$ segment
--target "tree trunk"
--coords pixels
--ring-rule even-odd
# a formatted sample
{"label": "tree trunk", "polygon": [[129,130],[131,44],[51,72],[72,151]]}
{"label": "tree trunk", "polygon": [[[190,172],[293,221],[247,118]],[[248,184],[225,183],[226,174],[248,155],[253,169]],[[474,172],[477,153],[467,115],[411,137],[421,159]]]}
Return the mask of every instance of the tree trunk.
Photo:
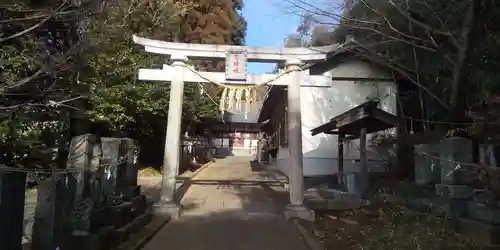
{"label": "tree trunk", "polygon": [[466,69],[467,65],[467,57],[471,48],[470,43],[471,37],[476,19],[476,11],[479,9],[477,5],[481,1],[473,0],[467,8],[461,30],[458,42],[461,45],[457,46],[456,65],[453,71],[453,76],[451,84],[451,91],[449,100],[451,111],[452,121],[462,121],[465,116],[466,102],[467,102],[466,91],[468,83],[466,78],[468,70]]}

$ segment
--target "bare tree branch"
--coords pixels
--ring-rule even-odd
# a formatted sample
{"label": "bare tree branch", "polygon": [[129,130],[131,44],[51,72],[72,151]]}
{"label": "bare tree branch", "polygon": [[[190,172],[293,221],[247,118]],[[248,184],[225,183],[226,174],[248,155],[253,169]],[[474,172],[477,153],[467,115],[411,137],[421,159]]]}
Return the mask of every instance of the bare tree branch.
{"label": "bare tree branch", "polygon": [[0,95],[2,95],[8,90],[20,87],[26,84],[31,82],[39,77],[43,73],[52,71],[52,69],[56,68],[62,64],[67,62],[74,54],[80,47],[82,43],[82,41],[81,41],[76,44],[72,46],[69,50],[58,58],[54,59],[55,63],[51,64],[47,64],[43,66],[33,74],[27,77],[12,83],[6,85],[8,86],[0,87]]}
{"label": "bare tree branch", "polygon": [[[402,32],[396,28],[392,24],[385,16],[371,7],[364,1],[360,0],[369,10],[383,18],[391,30],[402,37],[402,38],[398,38],[392,35],[383,32],[375,28],[358,25],[352,25],[347,22],[353,22],[361,24],[370,24],[378,26],[382,25],[378,22],[366,20],[350,18],[340,15],[332,13],[322,10],[315,6],[302,0],[285,0],[286,2],[303,11],[315,15],[322,15],[333,19],[337,21],[348,21],[341,24],[345,26],[356,29],[360,29],[373,32],[380,35],[393,40],[402,42],[412,46],[415,46],[422,49],[433,52],[438,52],[440,47],[433,48],[420,44],[415,43],[415,41],[419,41],[425,43],[427,42],[435,46],[436,44],[426,41],[421,38],[409,35]],[[316,23],[323,25],[330,25],[334,26],[338,24],[333,23],[315,20]],[[310,9],[305,7],[300,4],[306,5],[312,9]],[[403,39],[404,38],[410,39],[409,40]]]}
{"label": "bare tree branch", "polygon": [[[376,25],[380,25],[380,23],[378,22],[368,20],[356,19],[351,19],[351,18],[340,15],[333,12],[325,11],[313,5],[302,0],[283,0],[286,2],[290,4],[294,7],[300,10],[300,12],[310,13],[316,16],[321,16],[326,17],[339,22],[342,21],[355,21],[360,23]],[[338,25],[338,23],[327,23],[333,26]],[[313,9],[311,9],[307,8],[301,5],[299,5],[302,4],[308,6]],[[320,21],[316,20],[315,21],[315,22],[320,23]],[[298,14],[298,16],[303,16],[302,14]],[[295,1],[299,2],[300,4],[298,4]]]}
{"label": "bare tree branch", "polygon": [[[433,52],[437,52],[439,51],[434,48],[433,48],[423,45],[418,44],[413,41],[411,41],[401,38],[399,38],[383,32],[377,29],[369,27],[365,27],[360,25],[353,25],[346,23],[342,24],[346,27],[349,27],[355,29],[370,31],[374,33],[378,34],[384,37],[391,39],[391,40],[400,42],[413,46],[420,48],[427,51]],[[331,23],[325,22],[316,21],[316,23],[323,25],[332,25]],[[352,20],[356,20],[354,19],[349,19]]]}
{"label": "bare tree branch", "polygon": [[400,14],[404,16],[410,20],[415,24],[428,31],[432,33],[442,35],[448,37],[453,44],[458,48],[461,46],[455,38],[453,33],[449,31],[446,31],[435,29],[428,25],[413,18],[404,11],[399,8],[394,2],[393,0],[389,0],[389,2]]}
{"label": "bare tree branch", "polygon": [[66,103],[80,99],[85,98],[87,97],[85,96],[77,96],[79,97],[70,98],[66,98],[61,101],[57,101],[49,100],[48,103],[39,103],[27,102],[20,104],[8,106],[0,106],[0,110],[10,110],[14,111],[17,109],[24,107],[53,107],[62,106],[77,110],[79,110],[78,108],[68,105],[64,104]]}
{"label": "bare tree branch", "polygon": [[[345,13],[341,15],[334,12],[328,11],[305,0],[284,0],[297,10],[309,13],[319,17],[324,17],[332,22],[315,20],[318,24],[336,26],[340,25],[348,29],[356,30],[367,31],[362,37],[369,42],[368,37],[370,33],[378,35],[385,41],[409,45],[413,52],[413,63],[416,67],[417,75],[420,70],[418,66],[419,60],[415,58],[417,53],[416,48],[431,52],[442,58],[448,65],[448,71],[452,72],[453,76],[451,80],[451,99],[449,104],[452,104],[457,97],[456,92],[458,88],[457,83],[461,77],[457,76],[462,74],[463,62],[468,46],[464,33],[469,34],[466,26],[471,26],[466,14],[465,24],[458,28],[459,34],[446,25],[450,22],[445,22],[437,12],[425,1],[419,1],[427,14],[433,16],[437,21],[439,28],[434,27],[413,17],[408,10],[403,10],[400,5],[393,0],[391,0],[384,6],[390,6],[395,12],[408,20],[411,25],[422,29],[424,34],[417,35],[399,28],[395,25],[394,20],[390,19],[385,13],[380,12],[378,8],[372,7],[367,0],[359,0],[357,5],[362,4],[365,9],[372,13],[376,14],[377,17],[357,18]],[[376,53],[372,52],[372,57],[377,57],[377,60],[383,59],[384,63],[400,74],[405,75],[401,70],[403,65],[397,65],[396,61],[392,59],[388,52]],[[448,105],[422,85],[418,76],[416,80],[407,75],[410,81],[429,94],[435,99],[444,107],[448,109]],[[454,53],[443,50],[444,46],[449,44],[453,45],[449,47],[456,49]],[[438,35],[447,39],[450,42],[446,44],[440,44],[444,41],[436,41]],[[451,5],[455,4],[458,9],[462,10],[462,2],[460,3],[453,1]],[[468,4],[474,3],[474,0],[470,0]],[[383,22],[377,22],[378,18]],[[409,8],[408,0],[406,4]]]}
{"label": "bare tree branch", "polygon": [[382,18],[384,19],[389,28],[397,34],[403,37],[413,40],[419,41],[423,41],[423,39],[416,37],[412,35],[405,34],[394,27],[391,21],[384,15],[367,4],[366,1],[362,0],[358,0],[361,1],[364,5],[364,6],[374,13],[378,15]]}
{"label": "bare tree branch", "polygon": [[24,35],[36,29],[51,19],[66,5],[66,1],[62,1],[64,2],[56,8],[51,15],[48,16],[36,24],[28,28],[14,34],[10,36],[2,38],[0,38],[0,43],[2,43],[11,39],[13,39]]}
{"label": "bare tree branch", "polygon": [[434,45],[434,46],[441,55],[455,68],[457,68],[457,64],[448,54],[444,52],[435,40],[429,32],[428,35],[428,36],[430,40]]}
{"label": "bare tree branch", "polygon": [[364,49],[370,51],[372,55],[368,55],[360,54],[358,55],[367,57],[372,61],[380,63],[381,65],[385,65],[389,67],[393,70],[406,78],[414,84],[426,92],[434,99],[445,108],[449,109],[448,105],[435,94],[427,88],[421,84],[411,76],[408,74],[406,70],[402,70],[402,69],[401,65],[387,57],[384,57],[385,61],[381,60],[382,58],[368,48],[361,44],[356,42],[354,42],[355,44]]}
{"label": "bare tree branch", "polygon": [[50,14],[42,14],[30,16],[19,18],[15,18],[3,20],[0,20],[0,24],[9,23],[13,22],[26,21],[43,18],[57,17],[61,16],[65,16],[73,14],[82,10],[76,9],[74,10],[64,11],[60,11]]}

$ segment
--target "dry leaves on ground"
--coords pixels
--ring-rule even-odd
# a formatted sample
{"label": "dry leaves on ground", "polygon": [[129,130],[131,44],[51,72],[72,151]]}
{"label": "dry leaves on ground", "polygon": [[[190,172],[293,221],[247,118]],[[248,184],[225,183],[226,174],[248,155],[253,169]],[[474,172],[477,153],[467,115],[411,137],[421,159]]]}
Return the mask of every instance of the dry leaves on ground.
{"label": "dry leaves on ground", "polygon": [[327,250],[341,249],[344,250],[353,249],[412,250],[419,249],[428,250],[437,249],[451,249],[455,250],[462,249],[475,249],[471,241],[466,237],[455,232],[446,220],[410,211],[400,202],[393,199],[390,201],[381,196],[376,196],[371,200],[371,205],[353,211],[333,212],[329,212],[319,213],[317,221],[313,224],[309,224],[310,228],[321,241]]}

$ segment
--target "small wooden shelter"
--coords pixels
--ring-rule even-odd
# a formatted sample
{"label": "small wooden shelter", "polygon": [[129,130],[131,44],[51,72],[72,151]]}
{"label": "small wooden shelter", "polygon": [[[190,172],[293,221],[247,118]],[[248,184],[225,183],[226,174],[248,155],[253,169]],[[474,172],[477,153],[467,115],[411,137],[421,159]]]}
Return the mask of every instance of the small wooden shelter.
{"label": "small wooden shelter", "polygon": [[339,173],[343,172],[343,150],[344,152],[343,143],[345,140],[360,139],[360,156],[361,168],[363,172],[367,172],[366,141],[366,135],[372,133],[399,126],[403,124],[402,119],[392,114],[378,108],[379,101],[370,100],[345,112],[340,114],[333,118],[328,122],[311,130],[312,135],[316,135],[321,133],[338,135],[338,165]]}

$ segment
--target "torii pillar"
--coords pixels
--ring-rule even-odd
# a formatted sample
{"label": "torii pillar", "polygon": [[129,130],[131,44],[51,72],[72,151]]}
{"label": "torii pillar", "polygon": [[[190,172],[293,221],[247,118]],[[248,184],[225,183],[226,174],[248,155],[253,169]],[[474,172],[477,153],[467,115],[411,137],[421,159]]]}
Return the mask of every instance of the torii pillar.
{"label": "torii pillar", "polygon": [[160,192],[160,201],[153,206],[156,213],[168,215],[175,219],[180,217],[180,206],[174,201],[176,186],[176,178],[178,174],[180,165],[181,126],[184,86],[184,65],[188,58],[184,56],[172,56],[171,58],[173,71],[174,71],[173,78],[171,82],[168,118],[168,122],[166,132],[164,151],[162,182]]}
{"label": "torii pillar", "polygon": [[[288,124],[289,167],[289,189],[290,203],[285,208],[284,215],[286,219],[297,218],[312,221],[314,221],[314,212],[303,205],[304,197],[304,187],[303,164],[302,139],[301,103],[300,96],[301,79],[300,78],[300,71],[292,71],[289,75],[289,80],[287,94]],[[299,70],[302,63],[300,60],[295,59],[286,61],[286,70]]]}
{"label": "torii pillar", "polygon": [[263,74],[259,75],[249,74],[244,76],[244,81],[234,81],[226,79],[224,73],[216,72],[200,72],[196,74],[185,68],[185,63],[188,58],[205,60],[210,59],[222,59],[226,58],[228,51],[243,51],[248,60],[259,62],[286,62],[286,70],[294,70],[287,75],[276,80],[272,85],[288,85],[288,106],[289,162],[289,182],[290,204],[285,207],[284,215],[287,219],[296,218],[312,221],[314,220],[314,212],[304,206],[304,186],[302,152],[302,131],[300,93],[300,86],[313,87],[331,87],[332,81],[328,76],[310,76],[308,72],[300,71],[300,66],[304,63],[322,61],[326,59],[326,53],[330,51],[335,47],[329,46],[314,48],[289,48],[279,49],[252,47],[219,45],[174,43],[148,39],[134,36],[134,42],[144,46],[146,51],[158,54],[171,55],[172,66],[166,66],[162,69],[139,69],[139,80],[171,81],[171,86],[163,171],[160,200],[154,207],[156,213],[169,215],[173,218],[178,218],[180,209],[174,198],[176,179],[179,169],[181,120],[184,82],[197,83],[208,83],[208,79],[227,84],[253,84],[275,79],[277,75],[273,74]]}

